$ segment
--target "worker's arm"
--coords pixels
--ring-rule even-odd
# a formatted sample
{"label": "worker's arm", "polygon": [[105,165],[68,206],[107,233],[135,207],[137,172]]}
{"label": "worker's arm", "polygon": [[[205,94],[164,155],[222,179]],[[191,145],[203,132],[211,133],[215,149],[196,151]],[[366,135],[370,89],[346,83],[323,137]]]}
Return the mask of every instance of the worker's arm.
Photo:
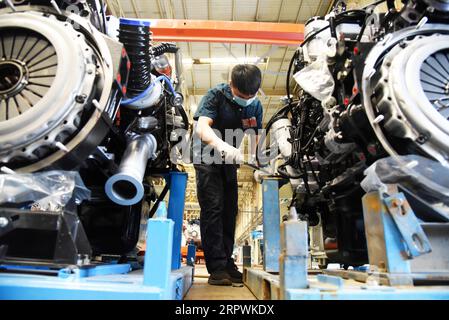
{"label": "worker's arm", "polygon": [[196,132],[201,140],[205,143],[214,147],[217,148],[220,143],[223,142],[215,133],[212,128],[213,123],[213,119],[210,118],[205,116],[199,116],[196,128]]}
{"label": "worker's arm", "polygon": [[216,135],[212,128],[213,119],[203,116],[199,116],[196,131],[197,134],[203,142],[217,149],[222,155],[226,163],[235,163],[233,162],[241,163],[243,160],[243,156],[240,151],[240,150],[236,148],[225,142]]}

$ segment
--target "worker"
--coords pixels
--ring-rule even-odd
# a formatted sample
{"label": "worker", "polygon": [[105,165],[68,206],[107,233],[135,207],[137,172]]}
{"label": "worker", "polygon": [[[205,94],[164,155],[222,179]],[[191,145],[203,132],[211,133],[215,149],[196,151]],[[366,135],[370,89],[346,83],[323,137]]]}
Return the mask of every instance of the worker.
{"label": "worker", "polygon": [[[235,66],[231,73],[231,80],[229,84],[221,84],[210,90],[203,98],[194,116],[195,124],[195,132],[200,142],[201,155],[198,162],[198,156],[194,156],[194,165],[196,173],[197,195],[201,210],[200,219],[200,228],[207,270],[210,275],[207,283],[214,285],[230,285],[243,283],[241,273],[232,258],[234,243],[236,216],[238,212],[238,195],[237,172],[238,165],[243,159],[242,152],[238,149],[242,139],[224,139],[229,131],[252,132],[252,147],[250,160],[254,158],[258,138],[257,134],[262,127],[263,108],[256,96],[261,84],[261,70],[255,65],[244,64]],[[218,156],[219,161],[209,162],[207,157],[211,154],[216,161]]]}

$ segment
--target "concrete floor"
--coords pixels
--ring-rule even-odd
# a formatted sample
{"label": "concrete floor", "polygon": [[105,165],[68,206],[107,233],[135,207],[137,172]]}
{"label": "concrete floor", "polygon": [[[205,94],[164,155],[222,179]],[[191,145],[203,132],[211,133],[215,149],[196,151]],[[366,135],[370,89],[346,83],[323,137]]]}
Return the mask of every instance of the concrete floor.
{"label": "concrete floor", "polygon": [[[257,300],[247,287],[215,286],[209,285],[207,282],[209,275],[204,264],[199,264],[195,266],[195,276],[194,281],[192,286],[183,300]],[[239,266],[241,272],[243,267]]]}

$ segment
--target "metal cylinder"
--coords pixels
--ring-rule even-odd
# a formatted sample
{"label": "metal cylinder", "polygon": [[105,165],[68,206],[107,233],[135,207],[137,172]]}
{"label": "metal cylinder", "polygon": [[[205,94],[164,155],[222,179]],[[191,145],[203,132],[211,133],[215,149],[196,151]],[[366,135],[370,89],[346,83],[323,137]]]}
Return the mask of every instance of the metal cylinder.
{"label": "metal cylinder", "polygon": [[148,160],[151,158],[156,151],[157,147],[157,142],[153,135],[148,134],[146,135],[142,135],[132,138],[125,151],[117,173],[108,179],[105,186],[105,191],[108,197],[114,202],[120,205],[127,206],[133,205],[139,202],[143,198],[144,192],[144,188],[142,182],[145,173]]}

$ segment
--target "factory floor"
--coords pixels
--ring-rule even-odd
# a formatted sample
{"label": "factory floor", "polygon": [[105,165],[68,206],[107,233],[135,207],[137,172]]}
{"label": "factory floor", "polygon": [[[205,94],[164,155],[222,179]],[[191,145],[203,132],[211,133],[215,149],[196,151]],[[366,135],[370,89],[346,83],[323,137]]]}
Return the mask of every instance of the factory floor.
{"label": "factory floor", "polygon": [[[244,286],[240,287],[226,286],[212,286],[207,283],[209,275],[204,264],[197,264],[195,267],[195,276],[194,281],[192,286],[185,296],[184,300],[256,300],[255,296],[251,292],[248,288]],[[242,273],[242,267],[240,264],[239,269]]]}

